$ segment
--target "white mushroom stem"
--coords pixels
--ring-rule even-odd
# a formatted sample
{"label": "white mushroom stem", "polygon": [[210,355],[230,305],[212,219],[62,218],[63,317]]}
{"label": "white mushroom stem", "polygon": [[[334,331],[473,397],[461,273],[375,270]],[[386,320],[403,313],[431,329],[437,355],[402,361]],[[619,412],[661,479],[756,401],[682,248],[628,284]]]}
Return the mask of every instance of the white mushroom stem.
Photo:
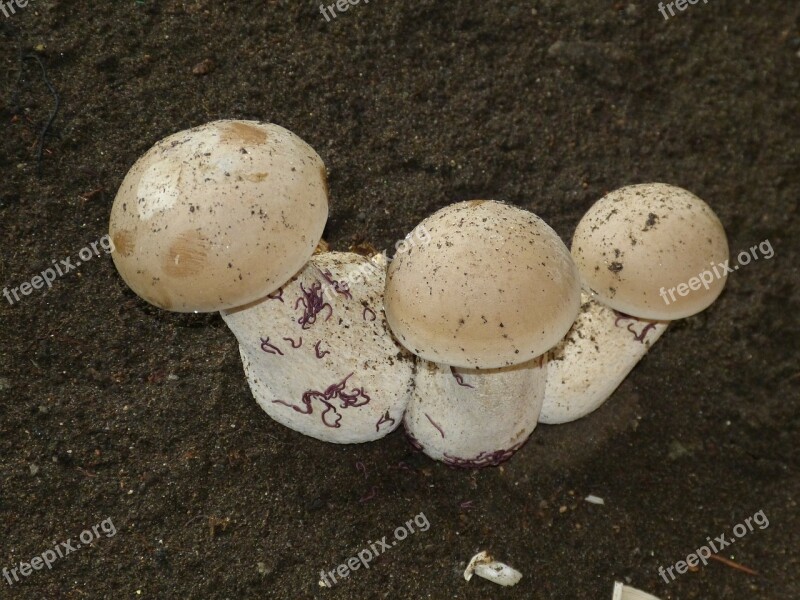
{"label": "white mushroom stem", "polygon": [[485,551],[483,551],[473,556],[464,572],[464,577],[466,581],[470,581],[472,577],[473,573],[483,578],[503,586],[512,586],[519,582],[522,576],[520,572],[506,564],[495,560]]}
{"label": "white mushroom stem", "polygon": [[581,293],[582,306],[576,321],[563,340],[547,353],[547,380],[543,404],[539,421],[548,424],[566,423],[582,417],[597,409],[614,391],[649,349],[668,327],[669,321],[653,321],[638,319],[617,312],[592,299],[587,294]]}
{"label": "white mushroom stem", "polygon": [[378,258],[375,262],[354,253],[327,252],[314,256],[296,276],[270,296],[250,305],[223,312],[222,316],[237,338],[246,375],[256,401],[273,419],[292,429],[320,440],[339,443],[359,443],[381,438],[399,426],[413,385],[413,358],[394,341],[387,328],[382,299],[385,277],[385,263]]}
{"label": "white mushroom stem", "polygon": [[412,398],[408,406],[404,422],[406,430],[412,440],[430,457],[456,467],[470,468],[494,466],[508,459],[527,439],[537,425],[545,388],[546,366],[542,356],[519,365],[495,369],[459,369],[419,359]]}

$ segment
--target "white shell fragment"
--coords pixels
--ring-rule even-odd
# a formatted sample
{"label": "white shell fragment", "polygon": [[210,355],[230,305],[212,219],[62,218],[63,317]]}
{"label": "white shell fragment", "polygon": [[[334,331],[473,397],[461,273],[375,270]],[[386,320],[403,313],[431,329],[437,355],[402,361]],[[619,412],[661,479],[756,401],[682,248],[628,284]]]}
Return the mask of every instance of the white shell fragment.
{"label": "white shell fragment", "polygon": [[237,338],[246,375],[257,402],[273,419],[292,429],[320,440],[339,443],[359,443],[381,438],[400,425],[413,386],[413,358],[393,340],[386,325],[382,300],[386,266],[353,253],[327,252],[313,256],[303,270],[273,294],[253,304],[221,313],[224,319]]}
{"label": "white shell fragment", "polygon": [[483,578],[503,586],[512,586],[519,582],[522,577],[521,573],[515,569],[501,562],[495,560],[485,551],[483,551],[473,556],[464,572],[464,577],[466,581],[470,581],[473,573]]}
{"label": "white shell fragment", "polygon": [[307,263],[321,237],[328,213],[326,170],[319,155],[299,137],[278,125],[253,121],[220,120],[170,135],[156,144],[133,165],[120,186],[111,211],[109,232],[116,248],[112,258],[122,278],[141,298],[163,309],[184,312],[213,312],[246,304],[274,291]]}
{"label": "white shell fragment", "polygon": [[599,505],[605,505],[605,502],[603,498],[591,494],[586,496],[584,500],[589,503]]}
{"label": "white shell fragment", "polygon": [[541,423],[558,424],[573,421],[587,415],[598,408],[614,391],[633,368],[668,327],[668,322],[640,320],[617,312],[589,298],[587,294],[581,293],[582,305],[577,319],[563,340],[547,353],[547,381],[542,409],[539,419]]}
{"label": "white shell fragment", "polygon": [[659,600],[659,598],[629,586],[625,586],[622,582],[615,582],[614,585],[612,600]]}
{"label": "white shell fragment", "polygon": [[545,388],[546,366],[542,356],[519,365],[496,369],[462,369],[418,359],[412,398],[407,408],[404,424],[411,441],[430,457],[455,467],[474,468],[498,465],[512,456],[524,443],[537,425]]}

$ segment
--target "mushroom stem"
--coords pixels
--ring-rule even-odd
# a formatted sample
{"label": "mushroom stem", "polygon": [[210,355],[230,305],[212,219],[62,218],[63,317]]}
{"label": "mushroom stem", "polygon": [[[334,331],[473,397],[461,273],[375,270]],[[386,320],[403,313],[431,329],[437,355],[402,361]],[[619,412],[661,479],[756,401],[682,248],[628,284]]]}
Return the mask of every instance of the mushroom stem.
{"label": "mushroom stem", "polygon": [[575,322],[563,340],[547,353],[547,380],[542,408],[539,421],[548,424],[559,424],[569,422],[585,416],[598,408],[614,391],[633,368],[668,327],[669,321],[650,321],[628,316],[613,310],[590,298],[586,293],[581,293],[582,306]]}
{"label": "mushroom stem", "polygon": [[528,362],[513,366],[494,369],[458,369],[419,358],[414,389],[404,420],[406,431],[428,456],[454,467],[469,468],[495,466],[508,459],[522,446],[537,425],[545,390],[546,364],[542,355]]}
{"label": "mushroom stem", "polygon": [[393,340],[386,325],[382,298],[386,264],[351,253],[325,252],[313,256],[302,270],[276,292],[250,305],[222,312],[222,316],[239,341],[241,358],[251,390],[260,406],[275,420],[290,428],[320,440],[339,443],[359,443],[381,438],[399,426],[413,385],[413,358]]}

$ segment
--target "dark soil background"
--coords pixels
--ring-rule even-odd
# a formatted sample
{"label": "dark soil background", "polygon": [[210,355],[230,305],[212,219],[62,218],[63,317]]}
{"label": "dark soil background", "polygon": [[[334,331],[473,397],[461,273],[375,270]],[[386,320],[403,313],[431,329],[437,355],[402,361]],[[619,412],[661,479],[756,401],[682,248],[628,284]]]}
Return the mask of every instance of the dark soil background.
{"label": "dark soil background", "polygon": [[[413,452],[400,431],[376,443],[339,447],[304,437],[269,420],[249,394],[233,336],[217,315],[177,315],[151,308],[125,287],[105,253],[12,305],[0,297],[0,569],[12,568],[110,517],[117,531],[12,585],[0,578],[0,599],[195,598],[610,599],[615,578],[667,599],[800,599],[798,288],[798,199],[800,195],[800,8],[796,2],[699,2],[665,22],[654,2],[473,0],[361,3],[327,23],[314,1],[35,0],[0,22],[0,75],[2,86],[0,157],[1,286],[15,287],[104,235],[115,191],[134,159],[167,134],[217,118],[251,118],[278,123],[300,135],[322,155],[330,171],[331,211],[326,238],[336,250],[364,241],[388,249],[426,215],[452,201],[488,197],[516,203],[544,217],[568,241],[583,212],[607,191],[635,182],[662,181],[688,188],[712,205],[727,229],[732,255],[768,239],[776,253],[730,275],[724,295],[703,314],[675,323],[601,410],[576,424],[538,428],[530,442],[504,467],[457,472]],[[756,577],[716,561],[667,583],[657,573],[762,509],[771,524],[737,541],[722,555],[758,572]],[[330,570],[421,512],[431,528],[414,534],[332,589],[319,587],[319,571]],[[467,560],[483,548],[520,570],[524,577],[514,589],[461,577]],[[39,137],[56,104],[35,58],[39,58],[61,103],[37,158]],[[587,493],[604,498],[603,507],[583,501]]]}

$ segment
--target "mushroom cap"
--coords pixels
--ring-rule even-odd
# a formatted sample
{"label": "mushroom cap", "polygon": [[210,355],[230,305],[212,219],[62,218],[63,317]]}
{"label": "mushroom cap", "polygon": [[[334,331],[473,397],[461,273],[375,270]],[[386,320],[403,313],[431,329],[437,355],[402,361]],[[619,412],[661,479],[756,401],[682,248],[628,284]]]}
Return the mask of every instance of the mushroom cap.
{"label": "mushroom cap", "polygon": [[116,250],[112,256],[119,273],[131,289],[148,302],[164,309],[182,312],[212,312],[243,305],[272,293],[302,268],[312,254],[321,237],[328,215],[326,172],[320,156],[302,139],[280,126],[252,121],[220,120],[174,134],[158,142],[135,163],[124,179],[112,207],[109,229]]}
{"label": "mushroom cap", "polygon": [[[707,204],[687,190],[662,183],[651,183],[623,187],[608,194],[594,204],[578,224],[572,242],[572,254],[580,272],[584,287],[596,294],[598,300],[613,309],[638,318],[658,320],[674,320],[692,315],[705,309],[719,296],[725,284],[726,273],[717,278],[711,270],[728,259],[728,244],[723,226],[713,211]],[[710,283],[700,285],[700,276],[705,272]],[[680,284],[684,294],[674,293]]]}
{"label": "mushroom cap", "polygon": [[400,342],[418,356],[430,361],[458,367],[479,368],[496,368],[523,363],[543,353],[558,342],[569,329],[578,312],[580,304],[580,279],[568,250],[555,232],[533,213],[495,201],[476,200],[457,203],[443,208],[424,220],[418,227],[426,228],[431,241],[398,254],[389,267],[384,301],[388,323]]}

